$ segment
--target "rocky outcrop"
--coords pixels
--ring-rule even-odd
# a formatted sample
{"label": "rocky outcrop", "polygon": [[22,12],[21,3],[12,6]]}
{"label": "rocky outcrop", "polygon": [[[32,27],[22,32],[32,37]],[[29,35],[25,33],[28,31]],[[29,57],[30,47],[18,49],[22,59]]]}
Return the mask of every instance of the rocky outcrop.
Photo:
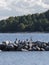
{"label": "rocky outcrop", "polygon": [[49,51],[49,41],[48,43],[44,42],[37,41],[35,42],[30,42],[32,43],[28,42],[24,41],[26,42],[21,43],[23,42],[16,44],[16,43],[4,42],[1,44],[0,45],[0,50],[5,51]]}

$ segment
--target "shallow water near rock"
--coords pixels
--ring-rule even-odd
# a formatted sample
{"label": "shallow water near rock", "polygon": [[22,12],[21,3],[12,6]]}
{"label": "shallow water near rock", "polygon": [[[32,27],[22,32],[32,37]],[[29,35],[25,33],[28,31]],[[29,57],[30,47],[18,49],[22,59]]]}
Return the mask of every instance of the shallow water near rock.
{"label": "shallow water near rock", "polygon": [[40,52],[36,51],[38,52],[0,52],[0,65],[49,65],[49,52],[43,51],[45,52]]}
{"label": "shallow water near rock", "polygon": [[20,40],[24,40],[32,38],[33,41],[38,41],[49,42],[49,33],[0,33],[0,42],[8,40],[9,41],[10,41],[14,42],[17,37],[18,41],[20,38]]}

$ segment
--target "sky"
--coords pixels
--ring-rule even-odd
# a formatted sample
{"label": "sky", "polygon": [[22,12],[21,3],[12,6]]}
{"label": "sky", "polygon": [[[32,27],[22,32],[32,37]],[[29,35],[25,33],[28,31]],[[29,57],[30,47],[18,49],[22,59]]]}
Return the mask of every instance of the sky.
{"label": "sky", "polygon": [[18,16],[30,14],[39,13],[44,12],[48,10],[49,10],[49,0],[0,0],[0,20],[3,19],[7,18],[11,16]]}

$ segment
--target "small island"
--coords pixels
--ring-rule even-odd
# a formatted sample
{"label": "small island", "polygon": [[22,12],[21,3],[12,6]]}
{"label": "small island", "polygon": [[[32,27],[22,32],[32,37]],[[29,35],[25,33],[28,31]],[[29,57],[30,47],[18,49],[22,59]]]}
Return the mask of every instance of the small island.
{"label": "small island", "polygon": [[0,51],[49,51],[49,41],[48,43],[44,42],[40,42],[40,41],[33,42],[32,39],[30,40],[27,39],[22,41],[16,39],[14,42],[15,43],[13,43],[9,41],[3,41],[1,45],[0,43]]}

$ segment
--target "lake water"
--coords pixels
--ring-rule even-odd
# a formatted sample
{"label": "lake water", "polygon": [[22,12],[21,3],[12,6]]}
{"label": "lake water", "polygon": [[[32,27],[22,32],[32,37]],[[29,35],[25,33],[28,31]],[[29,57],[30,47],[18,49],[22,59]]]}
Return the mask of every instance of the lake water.
{"label": "lake water", "polygon": [[36,51],[38,52],[0,52],[0,65],[49,65],[49,52],[40,52]]}
{"label": "lake water", "polygon": [[[37,52],[39,51],[33,52],[34,51],[30,52],[0,52],[0,65],[49,65],[49,52],[43,51],[45,52]],[[0,42],[5,41],[7,40],[12,41],[14,42],[16,38],[21,39],[19,40],[24,40],[28,38],[28,39],[32,38],[33,41],[38,41],[36,40],[40,41],[49,42],[49,33],[9,33],[11,34],[7,33],[2,34],[4,33],[0,33]]]}
{"label": "lake water", "polygon": [[49,42],[49,33],[3,33],[5,34],[1,33],[0,34],[0,42],[8,40],[14,42],[17,37],[18,41],[20,38],[20,40],[24,40],[32,38],[33,41],[38,41]]}

